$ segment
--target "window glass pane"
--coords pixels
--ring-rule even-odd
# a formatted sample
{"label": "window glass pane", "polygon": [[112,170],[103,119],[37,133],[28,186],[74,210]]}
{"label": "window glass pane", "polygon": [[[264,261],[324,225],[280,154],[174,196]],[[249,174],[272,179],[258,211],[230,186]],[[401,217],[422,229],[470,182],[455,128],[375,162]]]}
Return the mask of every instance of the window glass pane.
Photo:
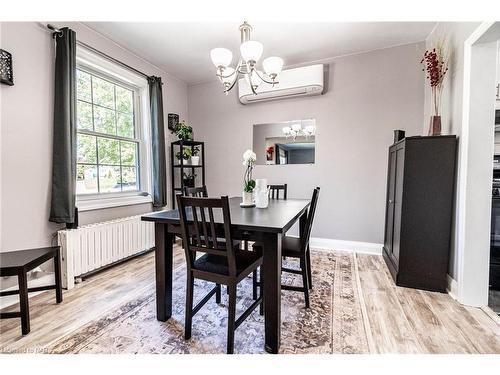
{"label": "window glass pane", "polygon": [[77,173],[76,194],[90,194],[98,192],[97,179],[97,167],[94,165],[77,165]]}
{"label": "window glass pane", "polygon": [[98,149],[99,165],[103,164],[120,165],[120,161],[119,142],[118,140],[109,139],[98,137]]}
{"label": "window glass pane", "polygon": [[122,165],[135,166],[136,166],[136,162],[137,144],[132,142],[123,142],[122,140],[121,145],[121,161]]}
{"label": "window glass pane", "polygon": [[82,163],[97,164],[96,146],[96,137],[88,135],[81,134],[77,134],[77,162]]}
{"label": "window glass pane", "polygon": [[93,131],[92,112],[92,105],[82,101],[78,100],[77,103],[77,118],[78,128],[81,129],[89,130]]}
{"label": "window glass pane", "polygon": [[99,166],[99,188],[101,193],[112,192],[117,192],[121,191],[121,184],[120,167]]}
{"label": "window glass pane", "polygon": [[[107,80],[95,76],[82,70],[77,69],[77,179],[76,194],[95,194],[128,191],[136,191],[140,189],[138,164],[139,158],[139,147],[138,143],[112,139],[116,137],[136,138],[135,123],[135,92],[131,90],[114,83],[114,79]],[[110,138],[102,137],[97,133],[107,134]],[[95,131],[95,135],[82,134],[87,133]]]}
{"label": "window glass pane", "polygon": [[94,106],[94,117],[95,131],[108,134],[116,135],[115,111],[104,108],[98,106]]}
{"label": "window glass pane", "polygon": [[125,137],[132,138],[134,138],[134,130],[133,115],[126,114],[122,113],[117,113],[117,125],[118,135]]}
{"label": "window glass pane", "polygon": [[77,70],[77,98],[80,99],[84,100],[88,102],[91,102],[91,78],[90,74],[84,72],[79,70]]}
{"label": "window glass pane", "polygon": [[133,113],[133,92],[130,90],[117,86],[116,87],[116,110],[121,112],[132,113]]}
{"label": "window glass pane", "polygon": [[114,102],[114,84],[94,76],[93,75],[92,81],[92,85],[93,103],[112,109],[115,109]]}
{"label": "window glass pane", "polygon": [[137,183],[137,169],[134,167],[122,167],[122,188],[124,191],[127,190],[138,190],[139,188],[138,184]]}

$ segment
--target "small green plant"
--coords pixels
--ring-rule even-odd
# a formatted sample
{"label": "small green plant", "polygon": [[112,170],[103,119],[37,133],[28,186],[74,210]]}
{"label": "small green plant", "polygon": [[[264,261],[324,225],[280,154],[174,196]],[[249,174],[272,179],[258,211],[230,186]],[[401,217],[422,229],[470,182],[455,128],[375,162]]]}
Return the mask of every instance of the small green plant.
{"label": "small green plant", "polygon": [[193,173],[183,173],[183,182],[184,186],[190,187],[194,187],[195,179],[197,175]]}
{"label": "small green plant", "polygon": [[179,161],[181,159],[188,160],[192,155],[191,149],[188,147],[183,147],[182,154],[180,151],[176,153],[176,157]]}
{"label": "small green plant", "polygon": [[250,193],[253,192],[254,189],[256,184],[255,180],[251,179],[247,181],[246,179],[244,182],[244,192]]}
{"label": "small green plant", "polygon": [[193,138],[193,131],[192,127],[185,123],[185,121],[181,121],[180,123],[176,125],[176,126],[172,132],[174,134],[181,140],[192,140]]}

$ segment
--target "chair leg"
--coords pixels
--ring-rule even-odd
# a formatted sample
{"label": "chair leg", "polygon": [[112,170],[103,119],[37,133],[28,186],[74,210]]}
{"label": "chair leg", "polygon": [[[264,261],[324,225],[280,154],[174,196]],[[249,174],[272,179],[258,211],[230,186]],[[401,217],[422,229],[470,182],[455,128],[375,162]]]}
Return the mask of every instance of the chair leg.
{"label": "chair leg", "polygon": [[186,299],[185,322],[185,334],[184,336],[186,340],[191,339],[192,321],[193,299],[194,279],[189,271],[187,278],[186,295]]}
{"label": "chair leg", "polygon": [[312,283],[312,269],[310,256],[310,252],[309,245],[308,245],[306,253],[306,259],[308,271],[308,275],[309,289],[311,289],[313,288]]}
{"label": "chair leg", "polygon": [[264,314],[264,305],[263,282],[263,276],[261,271],[260,274],[260,286],[259,293],[260,291],[260,296],[262,296],[262,300],[259,307],[259,313],[262,317]]}
{"label": "chair leg", "polygon": [[300,261],[300,265],[302,273],[302,277],[304,292],[305,303],[305,307],[308,308],[310,307],[309,302],[309,294],[308,271],[307,262],[305,258],[301,258]]}
{"label": "chair leg", "polygon": [[252,280],[253,286],[252,284],[253,292],[253,300],[257,300],[258,297],[257,292],[257,270],[254,270],[252,276]]}
{"label": "chair leg", "polygon": [[236,284],[228,285],[229,293],[228,323],[227,344],[227,354],[233,354],[234,348],[234,334],[235,330],[236,310]]}
{"label": "chair leg", "polygon": [[219,304],[221,303],[221,286],[220,284],[216,284],[216,303]]}

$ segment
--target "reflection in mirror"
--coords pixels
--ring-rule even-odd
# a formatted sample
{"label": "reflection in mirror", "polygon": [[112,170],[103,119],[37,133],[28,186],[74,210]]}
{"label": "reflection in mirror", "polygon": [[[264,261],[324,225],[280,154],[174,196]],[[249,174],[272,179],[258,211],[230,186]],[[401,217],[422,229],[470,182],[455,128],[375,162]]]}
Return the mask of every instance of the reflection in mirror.
{"label": "reflection in mirror", "polygon": [[316,127],[314,119],[290,121],[276,123],[260,124],[253,125],[253,150],[257,156],[256,164],[261,165],[290,164],[313,164],[315,161],[315,139]]}

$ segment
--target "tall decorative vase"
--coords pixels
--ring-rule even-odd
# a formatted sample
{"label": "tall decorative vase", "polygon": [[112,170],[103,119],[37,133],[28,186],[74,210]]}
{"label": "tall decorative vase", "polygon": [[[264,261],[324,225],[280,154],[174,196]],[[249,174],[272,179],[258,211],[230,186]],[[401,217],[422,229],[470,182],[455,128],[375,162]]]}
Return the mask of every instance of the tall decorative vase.
{"label": "tall decorative vase", "polygon": [[434,136],[441,135],[441,116],[437,115],[439,116],[431,116],[430,121],[428,136]]}

